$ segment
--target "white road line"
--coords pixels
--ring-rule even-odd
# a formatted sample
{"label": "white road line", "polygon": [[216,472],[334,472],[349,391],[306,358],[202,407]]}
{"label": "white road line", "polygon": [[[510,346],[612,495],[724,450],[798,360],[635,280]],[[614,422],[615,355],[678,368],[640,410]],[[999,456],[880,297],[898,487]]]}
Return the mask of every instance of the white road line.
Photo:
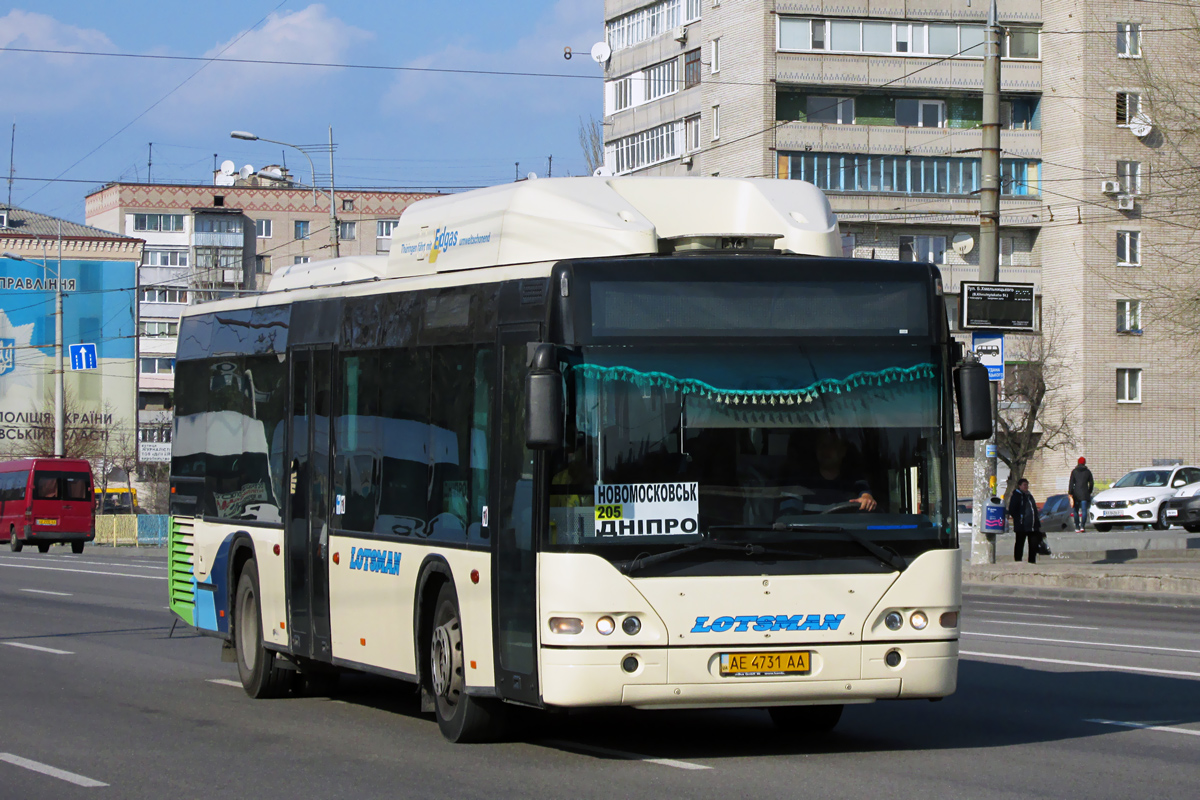
{"label": "white road line", "polygon": [[[1013,625],[1043,627],[1082,630],[1100,630],[1100,627],[1068,625],[1052,623],[1039,623],[1003,620],[976,620],[981,623],[995,625]],[[969,622],[969,613],[967,616]]]}
{"label": "white road line", "polygon": [[1168,726],[1151,725],[1131,722],[1099,719],[1086,719],[1085,722],[1139,729],[1150,730],[1196,736],[1200,736],[1200,730],[1190,729]]}
{"label": "white road line", "polygon": [[38,565],[6,563],[0,560],[0,567],[20,568],[40,570],[56,571],[94,575],[99,575],[123,577],[154,580],[168,580],[168,576],[144,575],[118,573],[103,571],[79,569],[75,569],[60,567],[51,567]]}
{"label": "white road line", "polygon": [[23,592],[57,596],[69,597],[74,595],[70,593],[25,588],[18,590]]}
{"label": "white road line", "polygon": [[1200,672],[1194,672],[1118,665],[1023,656],[969,651],[960,651],[960,656],[971,656],[979,658],[1021,661],[1093,668],[1110,671],[1140,673],[1175,676],[1193,678],[1200,678]]}
{"label": "white road line", "polygon": [[983,614],[1001,614],[1021,616],[1027,616],[1052,619],[1073,619],[1068,615],[1047,614],[1011,611],[983,610],[979,610],[974,612],[963,612],[969,615],[970,613]]}
{"label": "white road line", "polygon": [[43,652],[54,654],[67,655],[75,654],[71,651],[68,651],[17,642],[0,642],[3,645]]}
{"label": "white road line", "polygon": [[968,603],[972,605],[984,605],[1008,608],[1053,608],[1053,606],[1047,605],[1031,604],[1018,601],[1008,602],[1000,602],[982,601],[970,600],[968,597]]}
{"label": "white road line", "polygon": [[545,741],[545,744],[558,748],[630,760],[638,761],[686,770],[708,770],[713,768],[709,766],[672,759],[653,757],[601,747],[559,740]]}
{"label": "white road line", "polygon": [[65,781],[84,788],[95,788],[108,786],[108,784],[35,761],[7,753],[0,753],[0,760],[23,768]]}
{"label": "white road line", "polygon": [[[98,562],[78,559],[67,556],[55,556],[54,560],[75,565],[83,565],[104,566],[122,568],[149,569],[164,571],[168,570],[168,566],[138,564],[125,562]],[[0,563],[7,562],[25,562],[37,557],[14,556],[0,556]],[[44,556],[49,560],[50,556]]]}
{"label": "white road line", "polygon": [[965,632],[961,635],[967,636],[1012,639],[1027,641],[1060,644],[1069,644],[1102,647],[1142,650],[1146,650],[1193,655],[1200,655],[1200,650],[1144,645],[1074,640],[1070,640],[989,633],[969,633]]}
{"label": "white road line", "polygon": [[228,679],[207,679],[207,682],[219,685],[239,688],[243,688],[240,682]]}

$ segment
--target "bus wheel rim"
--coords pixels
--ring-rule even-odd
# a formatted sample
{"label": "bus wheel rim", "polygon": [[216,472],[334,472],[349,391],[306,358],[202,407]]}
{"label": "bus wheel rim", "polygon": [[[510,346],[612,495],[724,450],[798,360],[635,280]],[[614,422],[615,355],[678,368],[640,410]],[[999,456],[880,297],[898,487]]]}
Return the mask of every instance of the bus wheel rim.
{"label": "bus wheel rim", "polygon": [[434,629],[433,635],[431,659],[432,665],[431,673],[433,690],[435,695],[451,703],[455,703],[461,692],[461,641],[457,619],[452,619]]}

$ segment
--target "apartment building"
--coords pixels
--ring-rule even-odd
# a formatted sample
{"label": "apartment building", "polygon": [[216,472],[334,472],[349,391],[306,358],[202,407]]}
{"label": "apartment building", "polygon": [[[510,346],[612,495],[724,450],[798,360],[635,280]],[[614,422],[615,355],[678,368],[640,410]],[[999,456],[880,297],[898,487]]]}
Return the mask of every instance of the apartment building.
{"label": "apartment building", "polygon": [[[606,167],[614,173],[807,179],[826,191],[841,222],[846,256],[929,261],[942,267],[952,319],[960,281],[977,279],[983,57],[988,0],[605,0],[606,39],[612,52],[605,66],[604,119]],[[1195,431],[1196,388],[1171,379],[1176,351],[1167,335],[1141,327],[1144,304],[1130,288],[1117,289],[1135,268],[1145,282],[1170,265],[1152,263],[1145,240],[1187,234],[1148,217],[1154,200],[1147,178],[1160,155],[1144,131],[1150,101],[1138,80],[1142,48],[1168,49],[1168,32],[1179,27],[1187,9],[1132,0],[1107,0],[1082,6],[1065,0],[1004,0],[998,4],[1002,27],[1001,112],[1002,133],[1001,280],[1033,283],[1046,317],[1062,328],[1068,371],[1061,377],[1078,444],[1043,459],[1030,475],[1039,496],[1063,490],[1070,465],[1083,452],[1100,479],[1116,479],[1128,468],[1168,460],[1200,461]]]}

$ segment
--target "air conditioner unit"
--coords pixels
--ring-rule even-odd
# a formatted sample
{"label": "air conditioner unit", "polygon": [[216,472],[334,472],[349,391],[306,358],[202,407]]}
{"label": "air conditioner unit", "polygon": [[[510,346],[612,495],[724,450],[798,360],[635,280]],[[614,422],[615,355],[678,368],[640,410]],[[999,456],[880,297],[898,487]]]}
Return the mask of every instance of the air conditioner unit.
{"label": "air conditioner unit", "polygon": [[1121,185],[1119,181],[1115,180],[1106,180],[1101,182],[1101,192],[1107,195],[1113,195],[1118,194],[1121,190]]}
{"label": "air conditioner unit", "polygon": [[235,269],[222,269],[222,281],[225,283],[232,284],[241,283],[243,276],[241,270]]}
{"label": "air conditioner unit", "polygon": [[688,29],[682,26],[675,29],[673,33],[673,38],[681,44],[685,44],[688,39]]}
{"label": "air conditioner unit", "polygon": [[685,155],[680,158],[680,163],[684,166],[690,167],[693,163],[693,159],[691,155]]}
{"label": "air conditioner unit", "polygon": [[1136,197],[1129,195],[1117,197],[1117,209],[1123,211],[1131,211],[1135,210],[1136,204]]}

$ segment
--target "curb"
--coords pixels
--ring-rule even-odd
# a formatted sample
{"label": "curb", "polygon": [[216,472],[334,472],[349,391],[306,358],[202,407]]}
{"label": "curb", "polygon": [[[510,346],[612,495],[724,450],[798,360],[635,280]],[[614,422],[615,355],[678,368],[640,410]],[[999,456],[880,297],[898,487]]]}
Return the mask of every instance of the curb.
{"label": "curb", "polygon": [[1132,604],[1182,608],[1200,608],[1200,595],[1159,594],[1101,589],[1079,589],[1043,586],[1030,586],[1014,584],[976,583],[964,581],[962,585],[964,596],[992,596],[1075,601],[1080,602]]}

